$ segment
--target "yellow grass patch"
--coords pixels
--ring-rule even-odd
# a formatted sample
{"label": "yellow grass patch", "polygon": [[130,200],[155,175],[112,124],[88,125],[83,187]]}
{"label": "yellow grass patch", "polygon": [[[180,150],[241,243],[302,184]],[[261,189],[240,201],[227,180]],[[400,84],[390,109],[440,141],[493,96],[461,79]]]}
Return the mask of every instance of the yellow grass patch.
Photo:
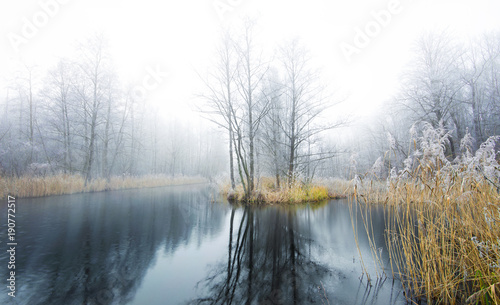
{"label": "yellow grass patch", "polygon": [[[280,188],[276,187],[272,178],[265,177],[260,179],[259,188],[252,195],[248,203],[284,204],[289,204],[324,201],[333,197],[337,198],[342,197],[339,190],[332,191],[328,189],[328,187],[319,183],[309,184],[305,184],[298,182],[289,185],[284,182],[284,185]],[[233,192],[227,182],[219,186],[221,194],[225,197],[235,201],[244,201],[244,192],[243,187],[239,184]]]}

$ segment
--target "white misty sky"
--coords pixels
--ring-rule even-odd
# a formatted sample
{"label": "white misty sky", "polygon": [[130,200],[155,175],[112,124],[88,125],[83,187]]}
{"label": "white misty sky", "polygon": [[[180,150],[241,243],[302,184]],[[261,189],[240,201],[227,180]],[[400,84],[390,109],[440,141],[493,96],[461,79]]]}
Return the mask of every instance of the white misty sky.
{"label": "white misty sky", "polygon": [[[218,32],[222,24],[230,26],[246,15],[257,17],[259,25],[259,39],[264,47],[271,49],[276,43],[297,36],[301,37],[310,49],[316,65],[324,72],[323,82],[341,90],[348,97],[341,110],[366,115],[375,110],[380,103],[390,98],[397,88],[398,78],[411,56],[412,45],[423,31],[444,29],[464,39],[470,39],[487,31],[500,30],[500,1],[488,0],[432,0],[402,0],[398,1],[378,0],[365,0],[343,1],[321,0],[300,1],[294,0],[190,0],[186,1],[126,0],[40,0],[2,1],[0,8],[0,79],[4,85],[20,62],[39,66],[41,71],[53,65],[59,56],[70,56],[76,42],[97,32],[103,32],[109,41],[111,54],[123,81],[138,83],[146,76],[148,68],[168,71],[169,75],[159,87],[148,95],[149,99],[158,105],[164,114],[190,117],[190,105],[194,95],[202,89],[195,72],[205,73],[213,56],[213,49],[218,41]],[[348,61],[341,50],[341,42],[353,44],[357,29],[364,30],[369,23],[375,20],[372,12],[386,11],[389,6],[396,6],[398,11],[364,47]],[[23,36],[22,30],[26,22],[44,14],[43,3],[57,3],[58,8],[45,24],[36,27],[36,33],[18,45],[17,51],[10,41],[14,35]],[[221,18],[216,9],[216,4],[228,8]],[[2,84],[0,99],[4,98],[6,94]]]}

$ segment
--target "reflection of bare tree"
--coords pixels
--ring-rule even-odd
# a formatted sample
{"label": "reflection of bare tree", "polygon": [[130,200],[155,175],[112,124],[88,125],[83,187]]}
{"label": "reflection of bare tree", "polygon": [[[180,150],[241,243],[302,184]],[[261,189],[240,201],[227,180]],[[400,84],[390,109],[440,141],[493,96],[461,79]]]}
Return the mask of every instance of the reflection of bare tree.
{"label": "reflection of bare tree", "polygon": [[196,304],[298,304],[320,298],[317,288],[320,281],[327,273],[327,268],[317,263],[310,261],[307,256],[303,255],[302,251],[311,240],[297,233],[300,229],[296,219],[295,211],[291,209],[287,211],[269,208],[259,211],[259,217],[255,217],[256,210],[248,206],[242,209],[239,224],[234,223],[237,210],[234,206],[231,212],[229,231],[228,256],[228,263],[222,263],[214,269],[211,275],[203,281],[210,294],[191,302]]}
{"label": "reflection of bare tree", "polygon": [[[19,281],[17,304],[85,304],[89,305],[126,304],[131,302],[149,266],[154,262],[158,249],[165,247],[167,252],[173,251],[182,243],[196,237],[194,227],[201,226],[211,234],[217,234],[223,221],[224,214],[221,210],[211,209],[204,204],[208,201],[202,191],[167,191],[159,189],[148,191],[136,191],[53,197],[45,200],[73,202],[52,202],[57,208],[50,209],[37,207],[44,204],[43,199],[29,206],[35,210],[22,216],[22,229],[25,234],[21,235],[23,242],[18,251]],[[200,211],[200,202],[205,207]],[[1,296],[0,303],[6,304]],[[1,256],[0,263],[5,259]]]}

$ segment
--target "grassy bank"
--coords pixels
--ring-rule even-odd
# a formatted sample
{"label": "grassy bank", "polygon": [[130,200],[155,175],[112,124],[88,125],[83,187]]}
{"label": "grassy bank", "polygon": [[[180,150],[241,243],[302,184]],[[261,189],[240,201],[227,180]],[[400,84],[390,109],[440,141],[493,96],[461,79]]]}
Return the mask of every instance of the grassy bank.
{"label": "grassy bank", "polygon": [[401,279],[406,295],[411,302],[423,302],[427,304],[500,304],[500,171],[494,143],[484,144],[475,155],[468,153],[450,163],[442,154],[429,154],[422,148],[423,153],[407,161],[405,169],[398,172],[392,171],[387,181],[377,183],[362,181],[356,186],[354,202],[376,203],[385,205],[386,213],[386,242],[389,252],[392,272],[395,277]]}
{"label": "grassy bank", "polygon": [[296,182],[291,185],[286,184],[278,188],[275,184],[273,179],[265,177],[260,179],[258,188],[253,193],[250,199],[245,198],[243,187],[239,184],[233,191],[228,182],[219,185],[220,191],[222,196],[230,201],[239,202],[244,202],[252,204],[293,204],[309,202],[317,202],[332,199],[344,198],[346,197],[340,184],[345,182],[341,180],[327,180],[319,181],[309,184],[305,184],[300,182]]}
{"label": "grassy bank", "polygon": [[500,201],[497,189],[486,180],[460,176],[460,172],[449,173],[453,181],[451,184],[440,175],[435,175],[431,180],[427,175],[427,170],[420,168],[414,173],[416,178],[390,185],[387,197],[388,231],[387,242],[392,260],[396,269],[392,271],[400,276],[407,292],[413,297],[435,303],[460,304],[498,304],[500,300]]}
{"label": "grassy bank", "polygon": [[109,181],[105,179],[95,179],[86,184],[83,177],[79,175],[72,175],[60,174],[58,175],[39,177],[24,176],[22,177],[0,177],[0,197],[4,198],[8,195],[13,195],[17,197],[38,197],[54,195],[71,194],[85,192],[94,192],[110,190],[141,188],[198,183],[207,182],[203,177],[172,177],[164,175],[128,176],[111,177]]}
{"label": "grassy bank", "polygon": [[[458,173],[453,173],[455,180],[450,186],[439,175],[430,179],[425,172],[419,169],[414,172],[416,178],[392,183],[386,192],[374,191],[378,198],[385,198],[386,216],[386,242],[389,252],[393,276],[402,280],[407,297],[413,301],[424,301],[430,304],[500,304],[500,197],[496,187],[485,179],[470,179],[470,177],[458,177]],[[356,196],[356,200],[363,201],[370,196]]]}

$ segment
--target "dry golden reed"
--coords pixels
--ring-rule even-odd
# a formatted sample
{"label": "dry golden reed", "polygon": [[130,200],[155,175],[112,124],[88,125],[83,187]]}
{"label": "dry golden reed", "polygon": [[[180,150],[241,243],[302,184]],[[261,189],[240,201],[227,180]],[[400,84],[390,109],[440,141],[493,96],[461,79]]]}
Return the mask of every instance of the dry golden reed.
{"label": "dry golden reed", "polygon": [[101,178],[92,180],[86,185],[83,177],[79,175],[58,174],[60,175],[40,177],[24,176],[18,178],[14,177],[0,177],[0,196],[5,197],[11,195],[22,198],[25,197],[38,197],[54,195],[71,194],[75,193],[125,189],[153,187],[199,183],[207,182],[205,178],[199,177],[172,177],[164,175],[128,176],[111,177],[109,181]]}
{"label": "dry golden reed", "polygon": [[423,144],[405,162],[405,169],[398,172],[392,169],[384,187],[379,187],[384,183],[360,181],[362,192],[355,196],[354,201],[369,204],[385,204],[386,240],[393,276],[401,279],[407,299],[413,303],[423,301],[427,304],[500,304],[500,170],[495,144],[497,137],[489,138],[473,156],[463,140],[462,156],[451,162],[444,157],[444,146],[441,141],[427,141],[428,135],[418,140]]}
{"label": "dry golden reed", "polygon": [[482,304],[500,304],[500,295],[497,288],[500,284],[500,200],[497,188],[486,180],[461,175],[457,172],[446,175],[453,180],[451,184],[438,174],[432,176],[428,175],[431,169],[418,167],[413,173],[413,178],[390,185],[386,196],[388,227],[387,241],[392,261],[395,267],[394,273],[401,278],[406,291],[416,299],[425,299],[429,303],[455,304],[476,303],[475,298]]}
{"label": "dry golden reed", "polygon": [[[264,177],[260,178],[257,190],[253,192],[251,198],[245,202],[248,203],[271,204],[292,204],[323,201],[328,199],[346,197],[339,191],[339,187],[336,192],[331,191],[324,183],[318,182],[307,184],[297,181],[290,185],[284,182],[282,186],[278,188],[275,184],[273,179],[268,177]],[[219,189],[222,196],[227,198],[231,201],[236,201],[240,202],[245,201],[245,197],[243,188],[241,185],[237,185],[233,191],[229,183],[226,182],[219,185]]]}

